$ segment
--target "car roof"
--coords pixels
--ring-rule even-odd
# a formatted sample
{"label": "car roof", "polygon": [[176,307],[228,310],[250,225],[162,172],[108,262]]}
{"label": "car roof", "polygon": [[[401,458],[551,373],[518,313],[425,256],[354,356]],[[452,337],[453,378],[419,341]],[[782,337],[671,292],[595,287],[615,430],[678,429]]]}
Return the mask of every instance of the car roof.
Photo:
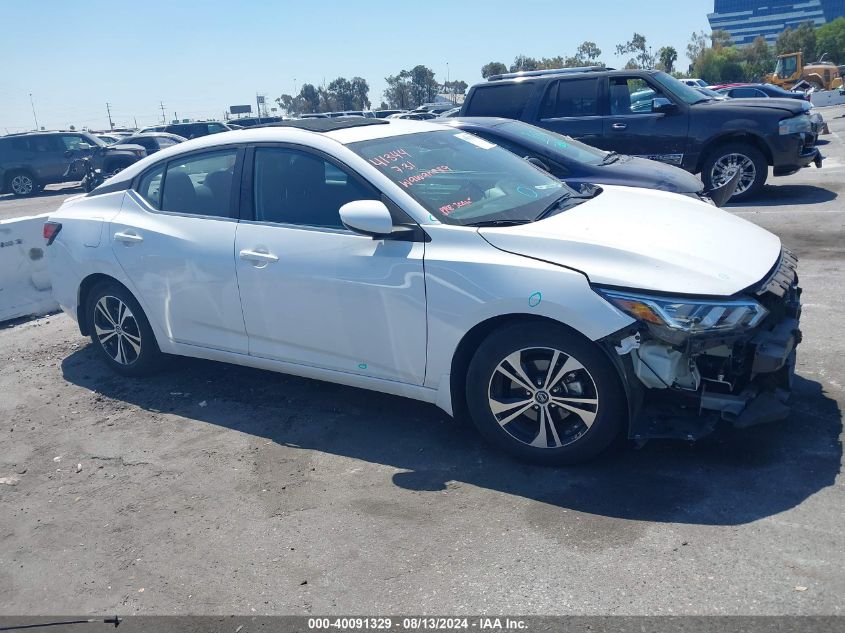
{"label": "car roof", "polygon": [[355,125],[337,125],[338,119],[316,121],[336,125],[324,131],[310,129],[304,124],[314,122],[310,120],[300,120],[262,126],[257,126],[203,136],[171,146],[137,162],[120,172],[109,181],[117,186],[131,180],[151,166],[177,157],[185,153],[206,149],[210,150],[245,143],[295,143],[307,145],[309,140],[315,137],[329,138],[343,145],[356,142],[417,133],[455,129],[428,121],[403,120],[377,123],[373,124],[374,119],[354,118]]}

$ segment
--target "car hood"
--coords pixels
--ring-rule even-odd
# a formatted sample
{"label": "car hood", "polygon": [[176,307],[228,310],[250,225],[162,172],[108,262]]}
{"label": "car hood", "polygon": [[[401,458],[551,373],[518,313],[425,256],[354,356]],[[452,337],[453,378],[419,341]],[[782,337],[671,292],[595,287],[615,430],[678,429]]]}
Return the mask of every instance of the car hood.
{"label": "car hood", "polygon": [[740,107],[758,110],[762,109],[770,111],[773,110],[780,110],[792,115],[800,114],[805,110],[803,105],[804,101],[796,99],[766,98],[732,98],[725,101],[714,101],[704,102],[698,105],[706,107],[717,108],[733,108]]}
{"label": "car hood", "polygon": [[[702,181],[696,176],[680,168],[653,160],[636,157],[621,157],[617,161],[598,167],[597,174],[609,184],[636,186],[678,193],[698,193],[703,191],[704,187]],[[594,182],[602,183],[602,179]],[[586,177],[579,180],[587,180]]]}
{"label": "car hood", "polygon": [[496,248],[571,268],[584,273],[594,284],[680,294],[722,296],[732,295],[762,280],[778,260],[781,249],[779,238],[758,226],[692,198],[671,193],[605,185],[601,194],[573,208],[538,222],[510,227],[479,229],[479,233]]}

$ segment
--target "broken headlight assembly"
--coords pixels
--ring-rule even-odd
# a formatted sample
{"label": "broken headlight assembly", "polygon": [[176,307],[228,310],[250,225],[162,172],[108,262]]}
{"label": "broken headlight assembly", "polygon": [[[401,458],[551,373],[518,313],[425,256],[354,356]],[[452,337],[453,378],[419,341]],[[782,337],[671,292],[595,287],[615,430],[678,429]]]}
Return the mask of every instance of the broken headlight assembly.
{"label": "broken headlight assembly", "polygon": [[624,291],[596,288],[597,292],[614,306],[638,321],[648,324],[656,334],[665,333],[660,338],[675,340],[683,339],[690,335],[703,334],[733,333],[751,329],[758,325],[769,313],[761,304],[749,298],[717,300],[700,300],[693,298],[661,297]]}

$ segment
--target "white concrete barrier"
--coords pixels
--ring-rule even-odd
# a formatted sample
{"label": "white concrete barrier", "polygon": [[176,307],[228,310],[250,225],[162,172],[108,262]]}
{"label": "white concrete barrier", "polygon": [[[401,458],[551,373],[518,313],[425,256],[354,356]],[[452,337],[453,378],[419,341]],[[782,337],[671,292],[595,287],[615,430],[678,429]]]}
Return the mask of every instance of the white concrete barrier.
{"label": "white concrete barrier", "polygon": [[24,316],[43,314],[58,309],[58,305],[53,298],[46,258],[46,243],[43,237],[43,226],[48,214],[0,221],[0,322]]}
{"label": "white concrete barrier", "polygon": [[829,91],[817,91],[810,94],[811,103],[816,107],[820,107],[845,104],[845,95],[841,95],[838,90],[833,90]]}

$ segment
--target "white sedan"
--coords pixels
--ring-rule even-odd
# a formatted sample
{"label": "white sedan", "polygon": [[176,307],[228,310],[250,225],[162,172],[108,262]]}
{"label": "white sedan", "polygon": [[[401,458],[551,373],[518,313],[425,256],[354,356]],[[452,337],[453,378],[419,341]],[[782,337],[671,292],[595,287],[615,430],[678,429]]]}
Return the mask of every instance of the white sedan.
{"label": "white sedan", "polygon": [[622,431],[632,438],[669,437],[692,439],[709,432],[720,418],[742,426],[784,417],[789,412],[782,403],[793,372],[800,309],[795,260],[772,233],[704,203],[671,193],[612,186],[572,188],[498,146],[467,133],[429,123],[358,118],[306,120],[209,136],[168,148],[129,167],[92,192],[66,201],[44,226],[55,297],[115,372],[136,377],[158,369],[167,354],[213,359],[386,392],[433,403],[452,414],[469,415],[484,437],[518,457],[544,463],[567,463],[594,457]]}

